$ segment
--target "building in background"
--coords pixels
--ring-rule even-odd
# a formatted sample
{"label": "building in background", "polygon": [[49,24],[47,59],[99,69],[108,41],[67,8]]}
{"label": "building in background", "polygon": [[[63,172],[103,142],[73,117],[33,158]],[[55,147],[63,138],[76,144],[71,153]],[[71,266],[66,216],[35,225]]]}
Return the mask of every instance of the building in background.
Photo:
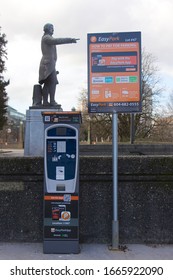
{"label": "building in background", "polygon": [[18,149],[22,149],[24,146],[24,132],[26,116],[10,106],[8,106],[7,111],[7,122],[5,126],[4,125],[3,130],[0,130],[0,149],[5,148]]}

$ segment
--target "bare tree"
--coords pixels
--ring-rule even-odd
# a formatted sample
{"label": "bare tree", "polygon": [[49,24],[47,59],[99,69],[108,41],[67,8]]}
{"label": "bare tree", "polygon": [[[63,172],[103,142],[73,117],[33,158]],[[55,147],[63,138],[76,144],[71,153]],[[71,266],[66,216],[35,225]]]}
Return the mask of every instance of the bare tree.
{"label": "bare tree", "polygon": [[9,83],[9,80],[7,83],[4,79],[3,74],[6,69],[5,65],[5,61],[7,58],[6,44],[7,44],[6,36],[5,34],[1,34],[1,26],[0,28],[0,129],[2,129],[5,124],[7,120],[6,116],[7,110],[7,101],[8,99],[6,91],[6,87]]}
{"label": "bare tree", "polygon": [[[159,97],[163,91],[163,87],[161,85],[161,80],[159,74],[159,69],[157,63],[157,59],[150,53],[143,49],[142,56],[142,79],[141,83],[142,101],[142,112],[135,114],[134,119],[134,125],[135,137],[142,139],[149,137],[154,126],[156,117],[156,113],[154,113],[154,108],[155,110],[159,103]],[[130,118],[129,114],[119,114],[118,118],[119,120],[119,134],[121,141],[130,139]]]}
{"label": "bare tree", "polygon": [[82,89],[78,100],[78,107],[82,112],[82,119],[83,119],[81,127],[81,134],[80,136],[81,140],[86,141],[90,144],[93,143],[105,141],[110,141],[112,137],[111,127],[112,119],[112,115],[107,113],[103,114],[99,113],[95,114],[91,113],[90,115],[88,112],[88,94],[86,89]]}
{"label": "bare tree", "polygon": [[158,117],[156,119],[155,117],[154,126],[151,135],[152,140],[158,139],[157,140],[157,141],[164,142],[172,142],[173,138],[173,91],[167,98],[167,103],[163,105],[162,106],[158,113]]}

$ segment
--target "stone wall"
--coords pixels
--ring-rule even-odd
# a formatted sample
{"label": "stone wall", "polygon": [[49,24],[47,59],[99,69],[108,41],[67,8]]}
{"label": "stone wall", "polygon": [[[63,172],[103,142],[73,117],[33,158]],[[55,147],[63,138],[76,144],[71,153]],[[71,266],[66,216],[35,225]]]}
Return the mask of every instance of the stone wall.
{"label": "stone wall", "polygon": [[[149,144],[142,143],[144,144],[136,144],[119,143],[118,146],[118,151],[119,155],[173,155],[173,144],[169,143],[165,144],[166,143],[159,144],[155,143]],[[81,144],[80,147],[80,154],[83,155],[87,155],[85,154],[92,155],[96,155],[100,154],[105,155],[112,155],[112,147],[111,143],[109,144],[103,144],[89,145]]]}
{"label": "stone wall", "polygon": [[[120,224],[119,236],[121,244],[130,243],[173,243],[173,156],[120,156],[118,160],[119,198],[119,226]],[[0,157],[0,241],[19,241],[34,242],[42,241],[43,210],[43,158],[39,157],[8,157]],[[82,156],[80,159],[80,242],[85,243],[93,242],[98,243],[111,243],[112,217],[112,160],[111,156]]]}

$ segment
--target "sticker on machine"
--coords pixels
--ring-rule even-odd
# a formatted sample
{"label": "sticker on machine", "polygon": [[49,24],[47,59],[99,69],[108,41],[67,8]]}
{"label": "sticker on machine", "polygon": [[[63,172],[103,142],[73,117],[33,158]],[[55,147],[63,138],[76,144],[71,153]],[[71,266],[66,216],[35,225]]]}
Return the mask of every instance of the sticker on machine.
{"label": "sticker on machine", "polygon": [[57,166],[56,169],[56,180],[65,180],[65,167],[63,166]]}
{"label": "sticker on machine", "polygon": [[63,221],[70,221],[71,217],[71,212],[67,211],[63,211],[61,212],[61,216],[60,220]]}

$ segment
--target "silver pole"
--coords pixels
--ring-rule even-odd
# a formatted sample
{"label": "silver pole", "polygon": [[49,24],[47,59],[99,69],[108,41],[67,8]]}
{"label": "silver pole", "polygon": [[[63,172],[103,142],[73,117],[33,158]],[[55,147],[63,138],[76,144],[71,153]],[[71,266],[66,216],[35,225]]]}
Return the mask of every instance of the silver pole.
{"label": "silver pole", "polygon": [[130,116],[130,121],[131,119],[130,124],[130,143],[133,144],[134,144],[134,131],[135,133],[134,126],[134,113],[131,113]]}
{"label": "silver pole", "polygon": [[113,118],[112,123],[112,140],[113,158],[113,212],[112,231],[112,245],[111,249],[114,250],[120,249],[119,248],[119,231],[118,212],[118,118],[116,113],[113,113],[112,118]]}

